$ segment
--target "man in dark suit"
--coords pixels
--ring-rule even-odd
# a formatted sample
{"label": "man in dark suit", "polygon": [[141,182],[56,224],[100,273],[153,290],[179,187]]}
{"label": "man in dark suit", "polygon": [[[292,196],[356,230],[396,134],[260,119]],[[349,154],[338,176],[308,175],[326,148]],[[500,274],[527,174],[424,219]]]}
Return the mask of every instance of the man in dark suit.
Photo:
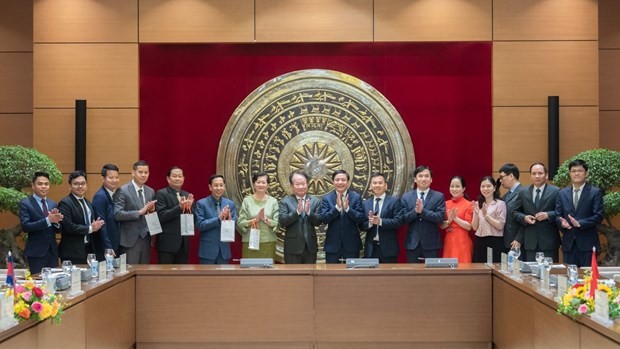
{"label": "man in dark suit", "polygon": [[516,207],[518,194],[522,187],[519,181],[520,172],[517,166],[511,163],[507,163],[499,169],[499,182],[503,188],[507,190],[507,191],[502,198],[506,205],[506,220],[503,233],[505,253],[512,249],[520,249],[520,254],[519,259],[522,260],[525,258],[525,252],[522,247],[523,239],[523,232],[520,225],[515,219],[513,213]]}
{"label": "man in dark suit", "polygon": [[58,267],[58,247],[56,242],[55,233],[61,229],[59,223],[64,218],[58,210],[55,202],[47,198],[50,185],[49,174],[45,172],[35,172],[32,181],[32,186],[33,194],[21,200],[19,204],[20,223],[22,230],[28,234],[28,237],[25,248],[25,255],[27,259],[30,271],[33,274],[40,273],[43,267]]}
{"label": "man in dark suit", "polygon": [[101,170],[102,180],[102,185],[93,197],[92,204],[96,217],[102,217],[105,223],[103,227],[98,235],[93,236],[93,241],[96,257],[100,261],[105,259],[104,255],[105,249],[113,249],[115,255],[119,255],[120,235],[120,224],[114,219],[114,204],[113,197],[114,193],[118,187],[119,181],[119,170],[117,166],[113,164],[105,164]]}
{"label": "man in dark suit", "polygon": [[423,165],[417,167],[414,171],[414,180],[417,188],[410,191],[404,194],[401,201],[403,209],[403,223],[409,223],[405,243],[405,247],[407,251],[407,263],[422,263],[425,258],[439,258],[438,252],[442,245],[439,227],[442,224],[445,217],[445,199],[442,193],[429,189],[432,182],[432,170],[427,166]]}
{"label": "man in dark suit", "polygon": [[397,258],[399,250],[397,235],[397,231],[403,223],[402,206],[400,200],[386,194],[387,188],[387,184],[384,174],[380,173],[374,173],[371,178],[370,188],[373,194],[370,198],[364,201],[363,205],[364,209],[368,214],[360,227],[366,231],[365,248],[365,257],[379,259],[380,263],[397,263]]}
{"label": "man in dark suit", "polygon": [[559,191],[556,201],[556,221],[563,234],[562,239],[563,257],[564,263],[575,264],[579,267],[591,265],[592,248],[600,249],[600,244],[597,227],[604,217],[603,194],[601,190],[586,182],[588,174],[588,164],[583,160],[577,159],[570,162],[569,169],[572,185]]}
{"label": "man in dark suit", "polygon": [[531,183],[533,184],[521,190],[517,196],[513,213],[513,217],[518,223],[522,225],[523,233],[523,245],[526,252],[525,261],[535,261],[536,252],[543,252],[545,256],[552,257],[555,262],[558,262],[558,251],[560,244],[560,236],[559,231],[555,222],[555,204],[559,188],[548,183],[548,170],[544,164],[537,162],[530,166]]}
{"label": "man in dark suit", "polygon": [[184,175],[181,168],[174,166],[168,172],[166,178],[169,186],[160,190],[156,194],[156,207],[163,232],[156,237],[156,246],[158,254],[158,264],[187,264],[188,260],[189,244],[189,236],[181,236],[181,215],[185,209],[188,213],[193,206],[194,200],[193,195],[181,189],[184,183]]}
{"label": "man in dark suit", "polygon": [[285,229],[284,240],[284,258],[286,264],[316,264],[318,246],[317,242],[316,227],[321,224],[317,216],[320,206],[320,200],[313,196],[307,194],[309,177],[305,172],[296,171],[289,174],[289,182],[293,190],[293,194],[285,197],[279,202],[279,223],[281,227]]}
{"label": "man in dark suit", "polygon": [[104,225],[104,221],[99,217],[97,217],[91,204],[84,196],[87,190],[87,179],[84,171],[74,171],[69,175],[68,180],[70,188],[70,194],[63,198],[59,203],[59,209],[64,218],[61,223],[61,240],[59,246],[59,253],[61,260],[69,260],[74,264],[87,264],[86,258],[88,253],[94,253],[92,242],[92,236],[100,231]]}
{"label": "man in dark suit", "polygon": [[146,220],[144,216],[153,210],[156,202],[154,199],[155,195],[154,190],[146,185],[149,175],[149,166],[147,162],[142,159],[133,164],[132,174],[133,180],[122,186],[114,193],[115,215],[115,219],[120,222],[120,229],[121,233],[120,237],[121,253],[127,253],[127,263],[134,264],[146,264],[150,263],[150,257],[151,239]]}
{"label": "man in dark suit", "polygon": [[352,258],[359,258],[362,245],[361,238],[358,226],[364,219],[365,214],[363,209],[361,195],[349,189],[350,175],[344,170],[336,170],[332,175],[334,190],[328,193],[322,198],[319,219],[322,223],[327,224],[326,237],[324,245],[326,263],[339,263],[341,259]]}
{"label": "man in dark suit", "polygon": [[196,205],[195,214],[195,219],[196,227],[200,232],[200,240],[198,254],[201,264],[227,264],[229,259],[231,258],[230,243],[221,241],[221,221],[231,219],[236,222],[237,216],[234,202],[228,199],[223,196],[226,190],[223,175],[215,174],[209,178],[209,188],[211,195],[198,201]]}

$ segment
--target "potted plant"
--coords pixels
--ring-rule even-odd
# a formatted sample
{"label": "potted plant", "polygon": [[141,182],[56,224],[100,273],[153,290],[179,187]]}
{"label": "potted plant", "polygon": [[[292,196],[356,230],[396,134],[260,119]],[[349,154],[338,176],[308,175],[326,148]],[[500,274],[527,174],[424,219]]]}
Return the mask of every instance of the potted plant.
{"label": "potted plant", "polygon": [[[54,161],[47,156],[34,149],[10,145],[12,146],[0,146],[0,212],[10,212],[19,216],[19,209],[18,204],[21,199],[28,195],[21,190],[31,188],[31,182],[33,174],[37,171],[43,171],[49,173],[51,184],[62,184],[62,175]],[[8,250],[12,251],[15,265],[17,267],[25,267],[27,264],[23,256],[23,250],[18,247],[15,237],[22,235],[26,240],[28,235],[22,232],[21,227],[18,223],[15,227],[0,227],[0,256],[7,256]],[[4,258],[0,258],[0,267],[5,268],[6,264]]]}

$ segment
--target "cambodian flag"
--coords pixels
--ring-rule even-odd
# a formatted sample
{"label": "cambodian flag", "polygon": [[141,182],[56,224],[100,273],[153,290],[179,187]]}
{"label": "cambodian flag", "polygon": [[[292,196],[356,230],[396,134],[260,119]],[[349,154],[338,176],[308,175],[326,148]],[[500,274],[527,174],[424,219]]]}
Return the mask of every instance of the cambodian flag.
{"label": "cambodian flag", "polygon": [[7,270],[6,285],[12,287],[14,287],[14,275],[13,260],[11,252],[9,250],[7,260]]}

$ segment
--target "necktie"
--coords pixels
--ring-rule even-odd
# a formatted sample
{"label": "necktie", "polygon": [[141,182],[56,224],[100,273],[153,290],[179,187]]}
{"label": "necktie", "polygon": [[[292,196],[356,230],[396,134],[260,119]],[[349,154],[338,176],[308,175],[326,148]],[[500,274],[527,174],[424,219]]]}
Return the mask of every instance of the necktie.
{"label": "necktie", "polygon": [[46,217],[50,214],[49,213],[48,208],[46,204],[46,200],[45,199],[41,199],[43,215]]}
{"label": "necktie", "polygon": [[379,214],[380,206],[380,204],[381,198],[376,198],[375,200],[374,213],[375,215]]}
{"label": "necktie", "polygon": [[[82,199],[78,199],[78,200],[80,203],[83,213],[84,221],[86,226],[90,225],[90,221],[87,208],[85,204],[83,197]],[[88,234],[84,236],[84,243],[89,243],[89,236]]]}
{"label": "necktie", "polygon": [[221,203],[220,201],[216,201],[216,208],[218,215],[221,213]]}
{"label": "necktie", "polygon": [[577,209],[579,199],[579,195],[580,187],[579,189],[575,189],[574,192],[573,202],[575,210]]}
{"label": "necktie", "polygon": [[536,189],[535,206],[538,211],[540,208],[541,191],[540,188],[538,188]]}
{"label": "necktie", "polygon": [[143,208],[145,205],[145,201],[143,193],[143,189],[141,188],[139,189],[138,190],[138,191],[140,202]]}
{"label": "necktie", "polygon": [[425,193],[423,192],[421,192],[420,200],[421,199],[424,205],[425,197],[424,199]]}
{"label": "necktie", "polygon": [[304,197],[303,197],[299,199],[301,203],[301,209],[302,207],[301,214],[302,217],[305,216],[305,202]]}

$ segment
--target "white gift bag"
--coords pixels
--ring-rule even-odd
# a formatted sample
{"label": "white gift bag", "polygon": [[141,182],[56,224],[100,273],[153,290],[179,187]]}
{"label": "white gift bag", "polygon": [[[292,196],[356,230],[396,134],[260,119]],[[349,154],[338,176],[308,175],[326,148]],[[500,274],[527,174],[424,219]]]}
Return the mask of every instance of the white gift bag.
{"label": "white gift bag", "polygon": [[181,232],[181,236],[194,236],[194,215],[190,213],[183,213],[180,217]]}
{"label": "white gift bag", "polygon": [[158,234],[162,232],[161,224],[160,223],[157,212],[151,212],[153,213],[146,214],[145,217],[149,232],[151,236],[157,235]]}
{"label": "white gift bag", "polygon": [[248,248],[251,250],[259,250],[260,248],[260,230],[255,228],[252,228],[251,230],[250,228],[249,244]]}
{"label": "white gift bag", "polygon": [[235,240],[235,221],[230,219],[226,220],[222,220],[221,223],[221,241],[224,242],[234,242]]}

